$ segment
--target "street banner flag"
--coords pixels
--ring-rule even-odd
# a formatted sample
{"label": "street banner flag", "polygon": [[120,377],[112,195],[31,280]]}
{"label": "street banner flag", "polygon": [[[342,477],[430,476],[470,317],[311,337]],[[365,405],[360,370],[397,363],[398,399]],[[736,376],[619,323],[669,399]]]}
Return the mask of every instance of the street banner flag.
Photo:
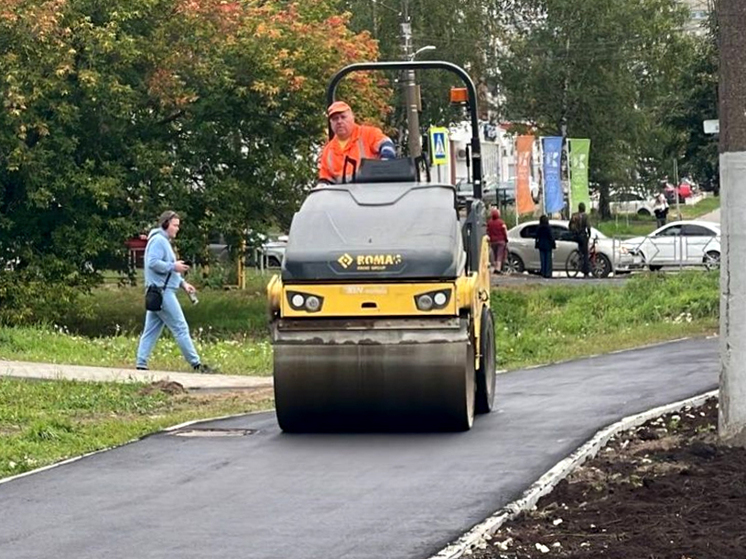
{"label": "street banner flag", "polygon": [[517,213],[520,214],[533,212],[535,207],[530,190],[531,160],[534,140],[534,136],[527,135],[517,137],[516,149],[518,161],[517,166],[516,196],[517,202]]}
{"label": "street banner flag", "polygon": [[577,211],[579,203],[584,203],[587,211],[590,211],[589,180],[588,181],[589,165],[589,154],[591,141],[588,139],[569,139],[570,179],[571,184],[570,193],[571,206],[570,210],[571,214]]}
{"label": "street banner flag", "polygon": [[448,165],[448,129],[443,127],[430,127],[430,135],[432,159],[432,165]]}
{"label": "street banner flag", "polygon": [[542,137],[543,157],[544,199],[544,210],[546,214],[550,214],[561,211],[565,205],[561,182],[560,171],[560,167],[562,147],[562,137]]}

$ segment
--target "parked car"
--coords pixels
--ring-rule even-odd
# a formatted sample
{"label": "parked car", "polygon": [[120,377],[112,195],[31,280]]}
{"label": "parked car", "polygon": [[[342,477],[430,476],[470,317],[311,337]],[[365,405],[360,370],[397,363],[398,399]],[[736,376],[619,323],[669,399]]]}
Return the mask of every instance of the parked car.
{"label": "parked car", "polygon": [[[462,179],[459,179],[456,184],[456,191],[459,202],[463,203],[465,200],[473,198],[473,182]],[[482,198],[484,202],[493,205],[497,204],[497,194],[494,182],[486,181],[482,183]]]}
{"label": "parked car", "polygon": [[[514,205],[516,201],[516,182],[514,177],[508,180],[498,183],[491,181],[486,181],[483,185],[483,201],[492,205]],[[461,201],[473,197],[473,183],[461,179],[456,183],[457,195]],[[538,203],[540,195],[539,186],[537,182],[532,179],[530,183],[531,196],[535,203]]]}
{"label": "parked car", "polygon": [[654,215],[655,198],[642,192],[632,191],[625,192],[618,192],[611,195],[611,200],[609,204],[611,213],[628,214],[635,214],[643,216],[650,216]]}
{"label": "parked car", "polygon": [[[632,190],[630,191],[612,191],[609,195],[609,208],[612,214],[636,214],[642,216],[650,216],[654,215],[654,211],[655,197],[648,194],[643,191]],[[591,208],[598,211],[600,200],[599,194],[597,190],[591,197]]]}
{"label": "parked car", "polygon": [[[288,239],[288,235],[280,235],[273,239],[261,233],[251,233],[247,241],[247,264],[265,268],[280,268],[283,260]],[[229,258],[229,247],[223,242],[214,242],[207,245],[212,259],[224,263],[228,262]]]}
{"label": "parked car", "polygon": [[[539,251],[534,246],[538,221],[532,221],[517,225],[508,231],[508,269],[518,273],[525,271],[536,272],[540,271],[540,260]],[[612,273],[627,272],[642,267],[642,258],[638,255],[630,254],[627,250],[622,248],[621,244],[606,236],[595,228],[591,228],[592,237],[597,239],[597,264],[602,267],[601,277],[605,277]],[[550,220],[557,247],[553,254],[553,271],[564,271],[567,258],[572,251],[578,247],[569,229],[567,220]]]}
{"label": "parked car", "polygon": [[[261,245],[258,250],[258,256],[264,260],[264,268],[277,268],[281,267],[283,261],[288,240],[288,235],[279,235],[276,240],[269,240]],[[261,267],[262,262],[257,262],[257,265]]]}
{"label": "parked car", "polygon": [[695,186],[690,180],[685,178],[681,182],[678,186],[667,183],[664,189],[664,194],[669,204],[676,204],[676,196],[678,195],[679,203],[685,203],[686,199],[692,196],[694,192]]}
{"label": "parked car", "polygon": [[632,254],[639,255],[651,270],[658,270],[665,266],[692,265],[699,265],[703,264],[709,268],[719,268],[721,249],[720,243],[721,237],[720,224],[703,221],[692,220],[671,222],[655,230],[649,235],[625,240],[622,246]]}
{"label": "parked car", "polygon": [[497,198],[498,202],[501,206],[510,205],[514,205],[516,201],[515,181],[506,181],[498,184],[497,191]]}

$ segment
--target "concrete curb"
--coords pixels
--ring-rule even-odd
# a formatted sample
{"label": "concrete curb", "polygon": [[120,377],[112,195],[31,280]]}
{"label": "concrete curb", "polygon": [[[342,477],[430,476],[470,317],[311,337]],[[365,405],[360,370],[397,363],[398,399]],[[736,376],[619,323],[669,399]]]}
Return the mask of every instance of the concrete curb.
{"label": "concrete curb", "polygon": [[462,536],[429,559],[456,559],[463,556],[469,550],[488,540],[485,536],[491,536],[505,523],[521,512],[531,509],[541,497],[551,492],[556,485],[576,468],[590,458],[594,457],[612,436],[640,425],[651,419],[688,407],[700,407],[709,397],[717,397],[718,389],[689,399],[658,407],[639,414],[627,417],[601,430],[591,439],[548,471],[525,491],[521,497],[507,505],[467,532]]}

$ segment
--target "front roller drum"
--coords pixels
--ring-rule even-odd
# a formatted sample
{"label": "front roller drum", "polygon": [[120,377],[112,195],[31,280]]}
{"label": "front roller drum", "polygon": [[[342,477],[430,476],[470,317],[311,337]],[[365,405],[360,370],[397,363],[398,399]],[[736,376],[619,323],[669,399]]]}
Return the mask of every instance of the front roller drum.
{"label": "front roller drum", "polygon": [[[464,327],[462,340],[433,340],[433,334],[426,332],[421,335],[422,341],[416,342],[417,332],[401,336],[390,331],[377,335],[368,331],[360,332],[358,343],[353,343],[354,332],[339,333],[347,343],[319,343],[322,338],[333,342],[335,335],[320,336],[312,332],[307,343],[274,343],[274,386],[277,417],[281,428],[287,432],[382,430],[411,431],[468,430],[473,423],[475,402],[474,350]],[[397,343],[379,343],[394,338]]]}

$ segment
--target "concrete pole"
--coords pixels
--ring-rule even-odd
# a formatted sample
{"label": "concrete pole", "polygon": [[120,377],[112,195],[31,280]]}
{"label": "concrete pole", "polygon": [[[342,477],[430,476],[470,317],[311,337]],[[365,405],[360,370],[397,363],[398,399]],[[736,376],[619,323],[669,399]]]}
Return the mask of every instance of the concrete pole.
{"label": "concrete pole", "polygon": [[746,3],[742,0],[720,0],[716,2],[719,23],[720,75],[719,91],[721,212],[722,230],[720,328],[720,358],[721,362],[719,420],[719,436],[725,443],[746,447],[746,264],[746,152],[746,66],[742,57],[746,50]]}

